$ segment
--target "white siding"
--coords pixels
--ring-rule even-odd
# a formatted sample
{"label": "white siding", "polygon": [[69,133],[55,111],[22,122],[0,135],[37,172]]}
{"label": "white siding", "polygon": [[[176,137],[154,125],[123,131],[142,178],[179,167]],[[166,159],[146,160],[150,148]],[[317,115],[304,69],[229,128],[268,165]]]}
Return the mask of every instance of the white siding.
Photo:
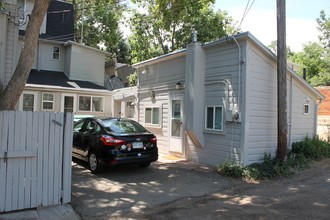
{"label": "white siding", "polygon": [[83,80],[92,82],[99,85],[104,85],[104,73],[105,69],[104,65],[105,61],[105,56],[103,53],[79,46],[73,44],[71,51],[70,75],[70,79],[77,80]]}
{"label": "white siding", "polygon": [[[277,67],[276,61],[266,56],[262,51],[251,45],[247,48],[248,54],[247,61],[248,65],[247,69],[246,94],[246,127],[245,135],[246,139],[244,148],[246,153],[245,158],[245,164],[249,164],[255,162],[260,162],[263,158],[264,153],[269,153],[275,156],[277,147]],[[288,72],[287,77],[287,102],[288,144],[290,149],[292,142],[303,140],[307,136],[312,137],[315,133],[315,120],[316,102],[313,97],[307,93],[307,89],[293,77]],[[303,113],[305,103],[310,105],[310,114]]]}
{"label": "white siding", "polygon": [[[222,132],[216,132],[204,131],[204,148],[198,148],[191,145],[189,139],[188,140],[187,157],[201,163],[216,165],[225,161],[230,161],[241,162],[241,151],[240,147],[241,143],[241,124],[227,123],[225,121],[225,112],[237,107],[238,71],[239,73],[238,61],[239,55],[237,46],[230,44],[223,44],[221,45],[215,46],[206,50],[206,58],[205,81],[200,83],[205,83],[205,105],[220,105],[224,107],[224,112],[223,116],[224,124],[223,123],[224,129]],[[204,124],[199,126],[205,127]],[[228,81],[228,85],[224,83]],[[205,118],[205,114],[201,117]]]}
{"label": "white siding", "polygon": [[[159,151],[163,153],[168,153],[169,151],[168,121],[169,121],[169,95],[177,93],[181,94],[183,92],[180,90],[175,90],[175,86],[178,81],[183,82],[185,75],[185,57],[180,57],[178,58],[172,59],[159,63],[153,64],[148,66],[147,70],[146,72],[144,67],[139,69],[139,86],[140,90],[139,97],[139,112],[138,121],[157,136]],[[162,111],[161,114],[161,123],[160,127],[154,127],[145,125],[145,107],[160,107]],[[149,94],[151,88],[155,93],[155,101],[152,101]]]}
{"label": "white siding", "polygon": [[[38,50],[38,57],[36,57],[35,62],[38,62],[37,67],[38,65],[38,69],[52,71],[64,72],[65,52],[65,48],[62,46],[54,44],[40,42],[38,46],[39,46]],[[59,60],[57,60],[53,59],[53,50],[54,46],[59,47],[60,49],[60,56]]]}
{"label": "white siding", "polygon": [[247,78],[248,78],[246,99],[246,112],[248,120],[247,124],[245,148],[246,158],[245,162],[248,163],[259,161],[263,158],[264,153],[271,153],[274,155],[276,149],[277,139],[277,90],[276,63],[267,57],[260,51],[251,45],[246,50],[248,55],[247,59],[248,67]]}
{"label": "white siding", "polygon": [[[293,86],[292,99],[293,100],[292,107],[292,115],[291,138],[291,143],[294,142],[303,140],[306,136],[313,137],[316,133],[315,127],[316,121],[315,123],[316,117],[316,103],[314,99],[308,94],[295,82],[293,82]],[[304,114],[304,104],[308,104],[310,110],[309,114]]]}

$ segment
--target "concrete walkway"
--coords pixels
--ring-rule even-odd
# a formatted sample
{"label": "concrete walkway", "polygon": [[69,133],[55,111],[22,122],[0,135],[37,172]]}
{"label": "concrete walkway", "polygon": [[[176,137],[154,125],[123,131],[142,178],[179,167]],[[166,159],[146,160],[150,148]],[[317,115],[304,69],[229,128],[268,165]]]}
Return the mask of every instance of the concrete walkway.
{"label": "concrete walkway", "polygon": [[65,204],[67,205],[52,206],[46,207],[41,207],[34,209],[26,210],[11,212],[3,214],[0,214],[0,220],[80,220],[80,218],[75,212],[69,204]]}

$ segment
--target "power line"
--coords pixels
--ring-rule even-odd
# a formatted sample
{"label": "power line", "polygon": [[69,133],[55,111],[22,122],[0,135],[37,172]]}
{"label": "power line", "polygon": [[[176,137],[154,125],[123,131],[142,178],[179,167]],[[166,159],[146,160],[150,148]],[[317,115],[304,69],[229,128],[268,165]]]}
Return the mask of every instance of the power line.
{"label": "power line", "polygon": [[241,28],[241,26],[243,22],[249,11],[253,5],[255,1],[255,0],[252,1],[250,5],[250,0],[248,0],[247,4],[244,11],[241,21],[238,27],[239,28]]}

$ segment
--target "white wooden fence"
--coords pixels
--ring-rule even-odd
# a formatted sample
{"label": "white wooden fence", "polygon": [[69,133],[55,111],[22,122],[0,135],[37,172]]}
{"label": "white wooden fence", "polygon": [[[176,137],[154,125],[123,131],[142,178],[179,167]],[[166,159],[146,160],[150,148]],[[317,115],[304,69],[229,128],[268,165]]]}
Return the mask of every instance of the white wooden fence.
{"label": "white wooden fence", "polygon": [[6,111],[0,111],[0,212],[4,212],[16,210],[69,203],[71,199],[71,169],[73,117],[72,113],[29,112]]}

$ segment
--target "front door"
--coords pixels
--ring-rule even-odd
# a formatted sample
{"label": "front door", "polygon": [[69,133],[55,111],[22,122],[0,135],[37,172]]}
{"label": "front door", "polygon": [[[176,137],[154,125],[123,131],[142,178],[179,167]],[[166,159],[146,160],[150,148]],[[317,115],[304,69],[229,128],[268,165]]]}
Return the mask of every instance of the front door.
{"label": "front door", "polygon": [[61,111],[64,112],[68,112],[75,113],[76,111],[76,95],[74,94],[63,94],[62,96],[62,100]]}
{"label": "front door", "polygon": [[171,152],[182,153],[183,153],[183,147],[182,140],[183,134],[182,136],[183,131],[182,120],[182,97],[172,97],[170,100],[170,132],[170,145],[169,149]]}

